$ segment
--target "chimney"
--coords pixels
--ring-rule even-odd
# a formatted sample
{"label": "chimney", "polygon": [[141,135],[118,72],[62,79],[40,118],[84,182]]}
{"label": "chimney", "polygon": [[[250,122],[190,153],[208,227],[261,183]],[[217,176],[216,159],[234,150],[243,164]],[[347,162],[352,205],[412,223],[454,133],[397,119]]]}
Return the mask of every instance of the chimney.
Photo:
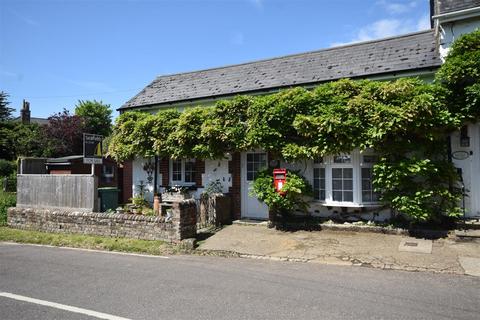
{"label": "chimney", "polygon": [[24,100],[23,101],[23,106],[21,110],[21,120],[23,124],[28,124],[30,123],[31,115],[30,108],[30,104],[28,101]]}

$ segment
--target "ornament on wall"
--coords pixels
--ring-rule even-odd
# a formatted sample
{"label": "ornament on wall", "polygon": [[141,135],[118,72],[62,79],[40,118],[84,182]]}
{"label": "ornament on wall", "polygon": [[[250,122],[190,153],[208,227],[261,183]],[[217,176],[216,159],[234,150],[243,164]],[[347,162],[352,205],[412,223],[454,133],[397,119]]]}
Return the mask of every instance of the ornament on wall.
{"label": "ornament on wall", "polygon": [[155,168],[154,164],[150,159],[149,161],[144,163],[143,168],[143,169],[147,174],[147,182],[151,184],[153,180],[153,175]]}

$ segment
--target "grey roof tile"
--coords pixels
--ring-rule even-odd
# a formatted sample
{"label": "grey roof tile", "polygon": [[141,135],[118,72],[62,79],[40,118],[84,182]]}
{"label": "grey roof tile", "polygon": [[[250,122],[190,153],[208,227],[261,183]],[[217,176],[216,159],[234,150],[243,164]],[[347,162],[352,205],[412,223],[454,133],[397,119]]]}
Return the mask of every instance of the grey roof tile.
{"label": "grey roof tile", "polygon": [[159,76],[139,93],[123,105],[119,110],[155,105],[210,98],[275,89],[297,85],[309,85],[344,78],[366,77],[374,75],[438,67],[441,63],[436,47],[436,40],[433,29],[420,32],[389,38],[326,49],[253,62],[210,69],[163,76]]}
{"label": "grey roof tile", "polygon": [[451,12],[463,10],[472,8],[480,6],[480,0],[435,0],[436,2],[435,14],[443,14]]}

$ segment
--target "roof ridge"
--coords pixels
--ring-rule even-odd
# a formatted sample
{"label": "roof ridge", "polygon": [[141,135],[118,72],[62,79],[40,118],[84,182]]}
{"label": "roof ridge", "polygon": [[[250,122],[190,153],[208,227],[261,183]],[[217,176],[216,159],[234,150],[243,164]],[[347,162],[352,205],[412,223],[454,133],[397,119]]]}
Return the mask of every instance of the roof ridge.
{"label": "roof ridge", "polygon": [[157,76],[148,86],[152,85],[159,79],[169,77],[189,74],[210,71],[230,68],[232,67],[241,66],[263,62],[277,60],[292,57],[334,50],[341,48],[345,48],[368,44],[371,43],[377,43],[411,36],[424,33],[434,32],[434,29],[428,29],[426,30],[418,31],[395,36],[392,36],[383,38],[351,43],[343,45],[333,47],[314,50],[280,56],[275,57],[249,61],[241,63],[233,64],[227,64],[227,65],[208,68],[168,74],[162,75]]}

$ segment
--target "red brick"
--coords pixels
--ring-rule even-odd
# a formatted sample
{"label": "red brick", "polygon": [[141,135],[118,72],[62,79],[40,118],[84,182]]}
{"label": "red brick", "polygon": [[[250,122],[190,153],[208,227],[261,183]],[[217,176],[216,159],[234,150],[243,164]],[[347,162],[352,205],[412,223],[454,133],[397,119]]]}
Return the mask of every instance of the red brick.
{"label": "red brick", "polygon": [[229,193],[231,198],[231,211],[234,219],[240,219],[241,217],[241,159],[239,151],[232,154],[232,160],[228,164],[228,168],[232,178],[232,185],[229,189]]}

